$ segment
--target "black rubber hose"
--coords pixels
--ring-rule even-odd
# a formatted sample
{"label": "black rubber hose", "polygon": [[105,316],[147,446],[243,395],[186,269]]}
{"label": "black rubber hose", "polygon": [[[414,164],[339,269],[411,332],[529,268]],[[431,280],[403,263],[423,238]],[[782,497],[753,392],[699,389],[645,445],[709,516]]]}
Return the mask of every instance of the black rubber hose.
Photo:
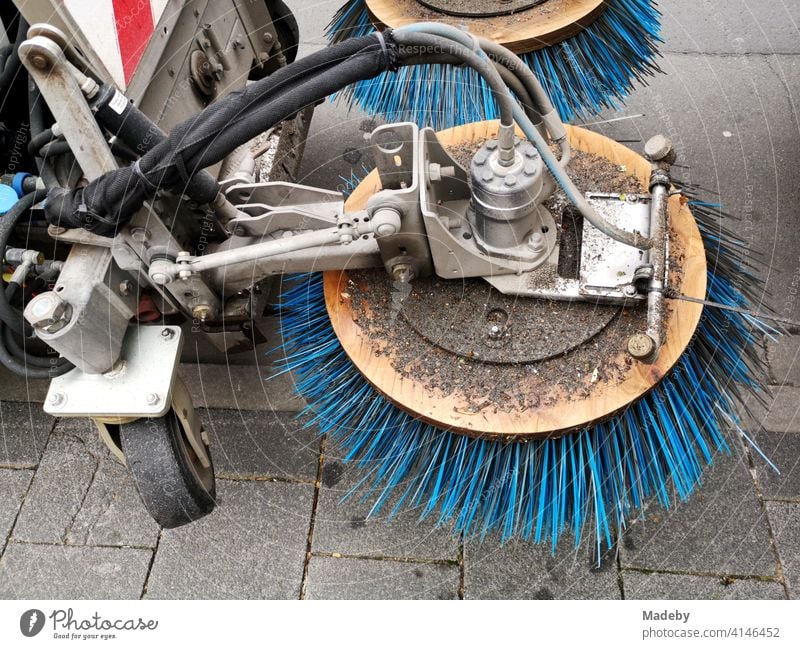
{"label": "black rubber hose", "polygon": [[33,156],[40,156],[40,152],[43,147],[52,141],[54,137],[52,129],[48,128],[32,136],[28,144],[28,151]]}
{"label": "black rubber hose", "polygon": [[[28,76],[28,102],[31,137],[35,137],[39,134],[45,131],[42,101],[38,88],[32,78]],[[40,157],[36,156],[35,161],[41,177],[46,187],[51,188],[59,186],[57,178],[52,168]]]}
{"label": "black rubber hose", "polygon": [[19,56],[19,47],[26,37],[28,25],[20,14],[18,21],[16,39],[13,45],[13,49],[5,62],[5,64],[0,72],[0,89],[4,89],[11,85],[20,69],[21,63]]}
{"label": "black rubber hose", "polygon": [[57,189],[50,193],[46,207],[48,222],[73,227],[85,227],[99,234],[112,235],[119,224],[127,221],[158,188],[173,188],[185,186],[185,181],[196,172],[221,160],[237,147],[301,109],[356,81],[371,78],[396,64],[396,47],[381,47],[377,35],[350,41],[321,51],[237,92],[210,106],[197,115],[175,127],[165,142],[160,143],[139,160],[139,170],[129,167],[110,172],[92,182],[86,187],[70,191]]}
{"label": "black rubber hose", "polygon": [[50,379],[54,377],[59,376],[73,369],[74,365],[62,359],[55,363],[48,361],[50,364],[49,368],[34,366],[31,362],[31,356],[27,355],[23,358],[18,358],[8,349],[6,345],[8,338],[7,329],[4,323],[0,322],[0,363],[10,371],[15,374],[28,379]]}
{"label": "black rubber hose", "polygon": [[[0,255],[4,256],[11,235],[17,223],[35,203],[45,198],[46,193],[42,191],[34,191],[20,198],[0,220]],[[24,323],[24,319],[21,313],[11,305],[6,294],[7,290],[4,281],[0,275],[0,320],[16,333],[23,336],[27,333]]]}

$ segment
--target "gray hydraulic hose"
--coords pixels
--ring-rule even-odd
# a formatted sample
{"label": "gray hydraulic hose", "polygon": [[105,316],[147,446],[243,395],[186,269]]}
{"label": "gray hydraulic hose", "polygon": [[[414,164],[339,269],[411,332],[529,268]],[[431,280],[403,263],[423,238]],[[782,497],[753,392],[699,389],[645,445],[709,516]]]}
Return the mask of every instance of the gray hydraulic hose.
{"label": "gray hydraulic hose", "polygon": [[[561,166],[545,140],[517,102],[512,101],[515,120],[526,136],[535,146],[549,170],[570,200],[589,223],[610,238],[639,249],[650,249],[653,245],[653,240],[635,232],[626,231],[607,221],[595,212]],[[474,46],[476,42],[471,34],[451,26],[437,23],[419,23],[397,29],[393,32],[396,38],[401,33],[432,33],[445,38],[449,38],[468,47]],[[495,83],[497,72],[492,68],[492,78]],[[484,77],[488,84],[490,78]]]}

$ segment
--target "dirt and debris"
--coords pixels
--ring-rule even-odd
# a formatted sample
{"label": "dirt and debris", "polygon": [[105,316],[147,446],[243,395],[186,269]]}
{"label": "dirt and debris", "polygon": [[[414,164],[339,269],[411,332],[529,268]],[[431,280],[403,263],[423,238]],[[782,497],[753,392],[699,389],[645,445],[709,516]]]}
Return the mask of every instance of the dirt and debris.
{"label": "dirt and debris", "polygon": [[[350,301],[354,319],[368,334],[377,355],[389,356],[393,369],[443,396],[453,396],[454,408],[469,412],[523,411],[567,400],[587,399],[593,391],[620,382],[634,363],[625,350],[628,337],[646,328],[646,309],[509,297],[501,295],[481,279],[447,280],[435,278],[415,279],[410,293],[381,270],[350,271],[348,286],[342,288]],[[622,168],[596,155],[575,151],[567,172],[581,191],[636,193],[644,191],[637,179]],[[466,168],[478,144],[448,148],[451,155]],[[560,191],[547,202],[558,225],[568,203]],[[671,269],[678,267],[682,258],[673,239]]]}

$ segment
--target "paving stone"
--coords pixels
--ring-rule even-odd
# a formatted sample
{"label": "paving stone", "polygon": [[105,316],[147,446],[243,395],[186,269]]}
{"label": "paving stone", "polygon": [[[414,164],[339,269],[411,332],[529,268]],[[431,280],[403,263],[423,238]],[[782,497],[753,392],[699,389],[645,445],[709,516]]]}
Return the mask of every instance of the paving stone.
{"label": "paving stone", "polygon": [[800,387],[800,335],[784,335],[767,342],[767,358],[769,365],[771,382],[776,385]]}
{"label": "paving stone", "polygon": [[800,433],[775,433],[762,431],[753,435],[754,440],[762,451],[777,467],[781,474],[776,473],[756,452],[752,452],[756,473],[763,496],[767,499],[796,500],[800,502]]}
{"label": "paving stone", "polygon": [[309,485],[261,482],[241,482],[221,480],[217,482],[218,507],[212,514],[189,526],[163,531],[148,584],[147,597],[155,599],[170,598],[204,599],[208,598],[259,599],[285,599],[299,597],[313,498],[313,488]]}
{"label": "paving stone", "polygon": [[62,420],[57,426],[49,441],[19,516],[13,535],[14,540],[44,543],[61,543],[66,541],[69,530],[82,505],[100,460],[103,460],[104,447],[99,447],[100,441],[95,442],[90,439],[91,423],[87,420]]}
{"label": "paving stone", "polygon": [[585,539],[578,550],[574,550],[574,539],[563,537],[554,556],[548,543],[537,545],[528,541],[514,541],[501,545],[499,539],[492,537],[481,542],[467,542],[465,549],[465,599],[620,599],[621,595],[618,583],[616,560],[614,550],[604,552],[599,563],[592,542]]}
{"label": "paving stone", "polygon": [[316,480],[319,458],[319,439],[315,429],[304,429],[293,413],[274,413],[239,410],[203,410],[201,414],[205,428],[212,438],[212,455],[216,471],[227,476],[231,475],[241,477],[262,476]]}
{"label": "paving stone", "polygon": [[780,558],[791,599],[800,599],[800,504],[792,503],[767,502],[766,507]]}
{"label": "paving stone", "polygon": [[43,403],[46,397],[49,386],[49,380],[30,380],[16,375],[0,365],[0,383],[3,387],[2,398],[3,402]]}
{"label": "paving stone", "polygon": [[659,3],[658,8],[664,15],[662,23],[665,42],[662,49],[667,52],[676,51],[700,52],[704,54],[785,53],[798,53],[797,37],[797,25],[800,20],[800,9],[797,4],[780,0],[701,0],[690,2],[671,2]]}
{"label": "paving stone", "polygon": [[776,576],[777,565],[770,544],[767,523],[761,504],[756,495],[751,475],[743,459],[716,454],[713,466],[704,475],[702,487],[684,503],[679,503],[672,511],[666,511],[652,501],[644,514],[644,519],[633,523],[624,534],[621,550],[621,560],[623,567],[669,571],[708,572],[718,574]]}
{"label": "paving stone", "polygon": [[3,548],[16,518],[26,492],[34,473],[28,470],[16,470],[0,469],[0,553]]}
{"label": "paving stone", "polygon": [[140,597],[152,556],[152,551],[142,549],[38,545],[11,543],[0,561],[0,599],[136,599]]}
{"label": "paving stone", "polygon": [[645,573],[636,571],[624,570],[622,574],[626,599],[633,600],[657,599],[678,600],[694,599],[699,600],[770,600],[785,599],[786,595],[783,587],[779,582],[754,579],[734,579],[726,577],[713,577],[659,573]]}
{"label": "paving stone", "polygon": [[183,363],[180,367],[179,372],[191,395],[194,405],[199,408],[223,408],[240,410],[275,410],[289,412],[299,411],[305,403],[293,394],[293,376],[287,374],[267,379],[275,374],[276,370],[268,359],[255,359],[257,364],[247,365],[216,365]]}
{"label": "paving stone", "polygon": [[412,563],[383,560],[321,557],[315,556],[310,560],[305,599],[345,599],[358,600],[369,599],[402,600],[408,599],[441,600],[458,599],[459,569],[457,565]]}
{"label": "paving stone", "polygon": [[139,547],[155,547],[158,537],[159,527],[147,512],[140,498],[127,468],[110,457],[102,459],[79,511],[66,535],[66,542],[72,544],[134,546]]}
{"label": "paving stone", "polygon": [[419,513],[413,510],[405,511],[388,521],[391,505],[387,505],[378,513],[368,518],[373,501],[361,502],[358,493],[341,503],[341,500],[357,482],[356,470],[344,466],[337,460],[326,455],[313,536],[313,551],[354,555],[404,558],[457,559],[459,543],[448,528],[436,528],[434,516],[419,522]]}
{"label": "paving stone", "polygon": [[19,468],[33,468],[38,464],[53,425],[54,419],[45,414],[39,404],[4,401],[0,405],[0,466]]}
{"label": "paving stone", "polygon": [[771,396],[766,396],[766,404],[762,405],[756,398],[749,396],[746,400],[746,404],[750,411],[740,410],[741,416],[741,425],[745,430],[754,432],[762,429],[773,432],[792,433],[800,433],[800,388],[785,385],[771,387]]}

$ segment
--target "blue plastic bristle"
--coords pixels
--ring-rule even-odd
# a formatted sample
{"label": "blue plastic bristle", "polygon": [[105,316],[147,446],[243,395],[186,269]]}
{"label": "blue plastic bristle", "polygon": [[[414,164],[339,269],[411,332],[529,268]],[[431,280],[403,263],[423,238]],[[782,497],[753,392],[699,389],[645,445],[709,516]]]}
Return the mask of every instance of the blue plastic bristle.
{"label": "blue plastic bristle", "polygon": [[[595,115],[605,109],[618,109],[637,84],[660,71],[657,62],[661,15],[652,0],[607,0],[605,10],[590,26],[563,42],[520,56],[538,77],[563,121]],[[490,90],[472,68],[435,65],[423,65],[403,68],[351,86],[338,94],[346,102],[369,113],[382,115],[390,121],[409,121],[439,129],[499,117]],[[327,27],[328,38],[333,42],[374,32],[364,0],[349,0],[335,15]]]}
{"label": "blue plastic bristle", "polygon": [[[335,441],[345,462],[357,468],[362,476],[350,494],[372,502],[371,515],[386,510],[390,518],[408,507],[461,535],[481,537],[498,532],[503,541],[516,537],[555,545],[569,531],[577,546],[588,531],[600,548],[624,528],[649,497],[666,507],[688,498],[701,483],[703,471],[719,452],[728,453],[737,436],[753,444],[738,425],[737,407],[749,393],[763,398],[763,366],[756,349],[763,334],[772,335],[775,330],[749,315],[706,307],[695,338],[674,368],[651,392],[607,422],[559,438],[509,444],[460,436],[417,420],[394,406],[365,380],[342,349],[328,319],[320,273],[293,277],[287,284],[280,303],[283,349],[282,372],[294,372],[297,393],[306,399],[308,423]],[[749,290],[736,287],[732,279],[742,277],[741,242],[719,224],[719,212],[697,202],[693,208],[706,248],[708,263],[708,299],[729,305],[747,307]]]}

